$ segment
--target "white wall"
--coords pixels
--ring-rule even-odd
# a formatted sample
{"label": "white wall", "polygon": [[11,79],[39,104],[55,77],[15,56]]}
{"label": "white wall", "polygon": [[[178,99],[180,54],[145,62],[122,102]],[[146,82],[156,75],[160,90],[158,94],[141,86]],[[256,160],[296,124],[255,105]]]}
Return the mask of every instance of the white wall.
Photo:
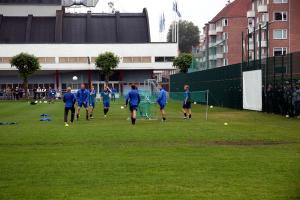
{"label": "white wall", "polygon": [[[11,57],[22,52],[26,52],[34,55],[38,57],[56,57],[56,64],[42,64],[42,70],[82,70],[93,69],[95,68],[94,64],[62,64],[58,63],[58,57],[95,57],[99,54],[110,51],[121,57],[146,56],[152,56],[152,63],[124,63],[120,62],[118,69],[123,70],[141,69],[158,70],[169,70],[174,69],[171,63],[155,63],[153,59],[157,56],[177,56],[177,44],[169,43],[147,43],[143,44],[0,44],[0,57]],[[13,70],[9,64],[0,64],[0,70]]]}
{"label": "white wall", "polygon": [[0,16],[1,14],[4,16],[27,16],[31,14],[31,15],[36,16],[56,16],[56,10],[61,10],[62,8],[61,6],[53,5],[0,5]]}

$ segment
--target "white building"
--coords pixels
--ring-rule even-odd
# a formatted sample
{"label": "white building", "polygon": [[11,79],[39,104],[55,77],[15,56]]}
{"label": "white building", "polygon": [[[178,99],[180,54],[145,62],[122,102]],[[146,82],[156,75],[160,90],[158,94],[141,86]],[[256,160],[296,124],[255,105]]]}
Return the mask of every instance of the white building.
{"label": "white building", "polygon": [[[113,52],[121,58],[120,63],[115,72],[110,79],[110,83],[121,92],[125,92],[131,83],[135,83],[142,87],[145,80],[156,77],[156,73],[167,74],[173,70],[172,61],[177,54],[177,43],[151,43],[147,10],[145,8],[142,13],[129,13],[99,14],[93,13],[79,14],[65,13],[60,0],[55,1],[43,0],[39,0],[37,4],[35,0],[0,0],[0,85],[2,89],[9,87],[16,87],[23,82],[18,76],[17,70],[11,67],[9,63],[10,58],[17,54],[24,52],[32,54],[39,58],[42,69],[30,78],[29,83],[29,88],[32,89],[36,87],[52,87],[62,90],[71,85],[75,88],[81,83],[93,83],[99,91],[103,85],[103,76],[95,67],[94,63],[95,57],[99,54],[109,51]],[[71,78],[76,75],[80,78],[75,83]]]}

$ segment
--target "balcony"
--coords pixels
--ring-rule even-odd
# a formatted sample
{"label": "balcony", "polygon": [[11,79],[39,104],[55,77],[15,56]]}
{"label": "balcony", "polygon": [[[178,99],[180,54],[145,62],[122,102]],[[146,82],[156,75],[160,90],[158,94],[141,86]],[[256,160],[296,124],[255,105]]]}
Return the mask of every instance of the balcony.
{"label": "balcony", "polygon": [[216,46],[216,42],[209,42],[209,48],[214,47]]}
{"label": "balcony", "polygon": [[217,35],[216,29],[213,29],[209,30],[208,34],[211,35]]}
{"label": "balcony", "polygon": [[219,32],[223,32],[223,26],[217,26],[216,29],[217,34]]}
{"label": "balcony", "polygon": [[255,18],[255,11],[251,10],[247,12],[247,18]]}
{"label": "balcony", "polygon": [[218,39],[217,38],[216,45],[224,45],[225,40],[223,39]]}
{"label": "balcony", "polygon": [[[267,41],[266,40],[262,40],[261,42],[261,46],[262,48],[266,48],[267,46]],[[257,47],[259,47],[259,40],[257,43]]]}
{"label": "balcony", "polygon": [[216,60],[216,54],[212,54],[214,55],[209,55],[209,60]]}
{"label": "balcony", "polygon": [[216,59],[223,59],[224,58],[224,54],[222,53],[217,53],[216,55]]}
{"label": "balcony", "polygon": [[258,12],[261,13],[267,13],[268,11],[268,6],[263,4],[261,6],[260,4],[257,8]]}

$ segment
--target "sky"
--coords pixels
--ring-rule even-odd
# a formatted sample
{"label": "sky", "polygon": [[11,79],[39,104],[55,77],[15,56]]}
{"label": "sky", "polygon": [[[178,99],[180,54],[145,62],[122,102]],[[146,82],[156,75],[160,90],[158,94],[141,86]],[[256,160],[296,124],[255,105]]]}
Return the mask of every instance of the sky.
{"label": "sky", "polygon": [[[159,42],[166,41],[166,37],[168,29],[172,21],[175,19],[173,9],[173,0],[99,0],[97,6],[91,12],[109,12],[108,2],[112,1],[114,4],[117,11],[124,12],[142,12],[143,8],[147,8],[149,17],[151,34],[151,38],[152,42]],[[206,23],[214,17],[226,4],[229,0],[177,0],[178,4],[178,8],[182,16],[182,20],[192,21],[195,25],[199,26],[201,32],[204,25]],[[159,19],[163,12],[166,20],[166,28],[163,33],[159,33]]]}

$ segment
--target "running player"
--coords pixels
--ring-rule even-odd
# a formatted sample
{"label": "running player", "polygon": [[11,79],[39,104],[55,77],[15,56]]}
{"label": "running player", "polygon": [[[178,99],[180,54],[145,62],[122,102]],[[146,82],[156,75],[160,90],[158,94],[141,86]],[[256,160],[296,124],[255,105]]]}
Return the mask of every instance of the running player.
{"label": "running player", "polygon": [[161,86],[163,85],[159,85],[159,89],[160,89],[159,95],[156,101],[160,107],[160,111],[163,123],[165,120],[166,122],[166,117],[165,108],[167,101],[167,94],[163,87]]}
{"label": "running player", "polygon": [[64,94],[63,99],[63,100],[65,104],[64,114],[64,118],[65,126],[67,127],[69,126],[68,121],[68,114],[70,110],[71,112],[71,123],[73,123],[74,119],[75,112],[75,108],[74,105],[76,101],[76,99],[75,95],[71,93],[71,89],[69,86],[67,89],[67,93]]}
{"label": "running player", "polygon": [[101,92],[101,96],[103,104],[103,107],[104,117],[107,117],[107,114],[109,110],[110,106],[110,96],[109,96],[111,92],[110,88],[106,85],[104,86],[104,90],[105,91]]}
{"label": "running player", "polygon": [[187,115],[190,120],[192,116],[191,109],[191,94],[189,90],[189,85],[185,85],[184,88],[184,98],[183,107],[184,119],[187,119]]}
{"label": "running player", "polygon": [[139,104],[141,99],[136,86],[135,85],[131,85],[131,90],[128,94],[126,98],[126,103],[125,107],[127,107],[128,103],[129,103],[131,115],[131,121],[132,125],[135,125],[136,121],[136,115],[138,107]]}
{"label": "running player", "polygon": [[95,118],[93,116],[93,112],[95,107],[96,99],[96,92],[94,87],[92,84],[91,89],[89,93],[89,107],[90,119],[91,119]]}
{"label": "running player", "polygon": [[80,114],[80,110],[82,106],[85,108],[86,112],[86,120],[89,120],[89,118],[88,105],[89,93],[87,89],[85,89],[85,84],[81,84],[81,89],[78,90],[76,96],[77,101],[78,105],[77,116],[76,116],[78,121]]}

